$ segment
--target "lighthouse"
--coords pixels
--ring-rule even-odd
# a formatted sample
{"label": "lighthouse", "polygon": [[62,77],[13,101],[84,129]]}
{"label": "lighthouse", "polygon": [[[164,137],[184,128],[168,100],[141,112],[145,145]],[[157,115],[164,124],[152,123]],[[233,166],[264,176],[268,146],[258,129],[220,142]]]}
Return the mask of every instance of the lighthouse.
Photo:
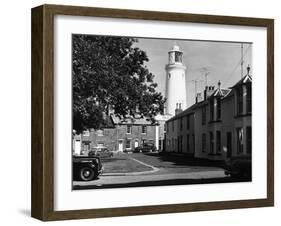
{"label": "lighthouse", "polygon": [[165,68],[166,72],[166,97],[167,99],[165,109],[165,114],[172,115],[174,115],[182,110],[186,109],[187,102],[186,98],[186,66],[182,63],[183,57],[183,52],[182,52],[177,44],[175,44],[172,49],[172,50],[168,52],[168,63]]}

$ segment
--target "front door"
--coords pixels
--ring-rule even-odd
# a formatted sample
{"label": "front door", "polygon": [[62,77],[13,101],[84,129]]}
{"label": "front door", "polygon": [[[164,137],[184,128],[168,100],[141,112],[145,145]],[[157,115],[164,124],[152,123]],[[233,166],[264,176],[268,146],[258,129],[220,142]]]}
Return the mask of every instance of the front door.
{"label": "front door", "polygon": [[74,154],[79,155],[81,154],[81,141],[80,140],[76,140],[75,142],[74,149]]}
{"label": "front door", "polygon": [[137,140],[135,140],[134,148],[135,146],[135,148],[139,146],[139,141]]}
{"label": "front door", "polygon": [[232,154],[232,136],[231,132],[227,132],[227,158],[231,158]]}
{"label": "front door", "polygon": [[124,141],[120,140],[118,142],[118,151],[123,151],[123,142]]}

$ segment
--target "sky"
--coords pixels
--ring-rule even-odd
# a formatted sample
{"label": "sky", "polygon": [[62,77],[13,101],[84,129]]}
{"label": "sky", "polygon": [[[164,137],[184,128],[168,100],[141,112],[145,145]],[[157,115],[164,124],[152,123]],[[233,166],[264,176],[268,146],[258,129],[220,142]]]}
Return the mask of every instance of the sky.
{"label": "sky", "polygon": [[[158,39],[138,38],[138,42],[135,45],[146,52],[149,60],[146,64],[150,72],[155,75],[154,81],[158,84],[157,90],[165,96],[165,87],[166,77],[165,66],[168,62],[168,53],[173,47],[175,43],[178,45],[183,53],[183,63],[187,68],[186,72],[187,102],[187,107],[195,103],[195,83],[191,80],[199,80],[197,84],[197,92],[203,92],[205,85],[205,73],[208,72],[207,80],[207,84],[216,86],[220,79],[222,88],[228,88],[235,84],[241,77],[241,43],[227,42],[202,41],[190,40],[178,40]],[[243,43],[243,74],[245,75],[247,71],[247,65],[251,66],[252,56],[252,44],[248,43]]]}

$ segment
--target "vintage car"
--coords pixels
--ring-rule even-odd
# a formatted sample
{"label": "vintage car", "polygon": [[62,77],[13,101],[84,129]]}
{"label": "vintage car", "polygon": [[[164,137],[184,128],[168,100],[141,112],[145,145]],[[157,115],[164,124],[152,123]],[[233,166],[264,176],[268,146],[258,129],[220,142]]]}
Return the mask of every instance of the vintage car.
{"label": "vintage car", "polygon": [[94,147],[90,152],[89,150],[88,156],[96,156],[102,158],[114,157],[113,156],[113,152],[108,149],[109,148],[103,147]]}
{"label": "vintage car", "polygon": [[238,156],[228,159],[225,163],[225,173],[226,175],[230,175],[231,177],[236,178],[251,179],[252,171],[251,156]]}
{"label": "vintage car", "polygon": [[147,152],[152,152],[156,151],[156,146],[155,148],[154,144],[150,143],[145,143],[135,148],[133,152],[137,153],[140,152],[144,152],[142,153]]}
{"label": "vintage car", "polygon": [[103,167],[99,157],[79,156],[73,156],[73,178],[76,179],[86,181],[97,179],[99,175],[101,175],[103,171]]}

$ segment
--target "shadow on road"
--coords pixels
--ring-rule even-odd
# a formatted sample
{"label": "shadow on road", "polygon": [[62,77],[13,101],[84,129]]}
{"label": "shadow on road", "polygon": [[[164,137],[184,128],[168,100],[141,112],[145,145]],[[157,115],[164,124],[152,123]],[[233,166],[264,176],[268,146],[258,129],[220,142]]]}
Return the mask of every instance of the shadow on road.
{"label": "shadow on road", "polygon": [[171,162],[175,165],[191,166],[210,167],[224,167],[224,161],[220,160],[212,160],[195,158],[192,156],[183,154],[165,153],[161,154],[157,153],[144,153],[144,155],[151,156],[152,156],[159,159],[159,160],[167,162]]}

